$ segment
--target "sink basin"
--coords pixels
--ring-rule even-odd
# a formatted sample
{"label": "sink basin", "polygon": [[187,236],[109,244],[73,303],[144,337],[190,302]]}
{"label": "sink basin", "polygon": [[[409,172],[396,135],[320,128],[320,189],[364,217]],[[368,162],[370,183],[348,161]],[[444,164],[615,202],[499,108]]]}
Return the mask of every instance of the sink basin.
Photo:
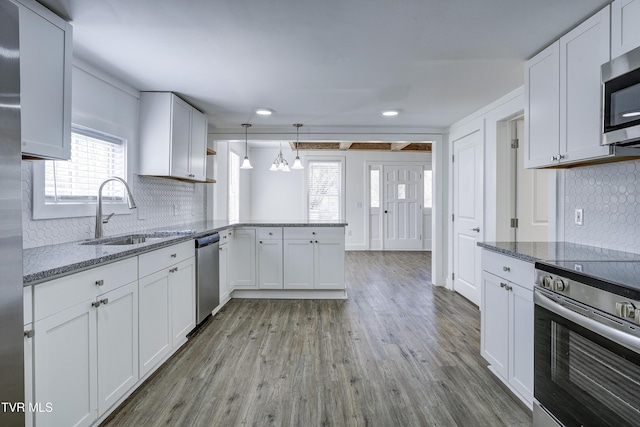
{"label": "sink basin", "polygon": [[116,237],[106,238],[89,241],[80,244],[84,245],[131,245],[144,243],[150,240],[160,239],[158,236],[139,234],[134,234],[132,235],[122,236]]}

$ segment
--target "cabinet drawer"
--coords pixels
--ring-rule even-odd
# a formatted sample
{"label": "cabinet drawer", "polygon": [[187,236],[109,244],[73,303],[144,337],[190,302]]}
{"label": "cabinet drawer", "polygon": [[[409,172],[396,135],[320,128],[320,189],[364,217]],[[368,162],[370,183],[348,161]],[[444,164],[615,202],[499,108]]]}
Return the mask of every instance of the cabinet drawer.
{"label": "cabinet drawer", "polygon": [[282,239],[283,234],[282,227],[259,227],[258,230],[258,239],[265,240],[275,240]]}
{"label": "cabinet drawer", "polygon": [[284,238],[287,239],[328,239],[344,239],[344,227],[284,227]]}
{"label": "cabinet drawer", "polygon": [[500,254],[489,250],[483,250],[482,259],[482,269],[497,276],[525,287],[532,290],[535,278],[534,268],[534,264],[505,255]]}
{"label": "cabinet drawer", "polygon": [[126,284],[138,280],[138,266],[136,256],[124,260],[105,265],[40,284],[34,286],[34,321],[37,321],[87,300],[91,299]]}
{"label": "cabinet drawer", "polygon": [[143,277],[165,268],[169,266],[183,261],[195,255],[195,244],[193,240],[188,240],[188,241],[167,247],[143,254],[138,257],[139,261],[139,267],[140,277]]}
{"label": "cabinet drawer", "polygon": [[220,246],[225,244],[231,241],[233,237],[233,229],[227,229],[219,232],[220,238],[219,244]]}

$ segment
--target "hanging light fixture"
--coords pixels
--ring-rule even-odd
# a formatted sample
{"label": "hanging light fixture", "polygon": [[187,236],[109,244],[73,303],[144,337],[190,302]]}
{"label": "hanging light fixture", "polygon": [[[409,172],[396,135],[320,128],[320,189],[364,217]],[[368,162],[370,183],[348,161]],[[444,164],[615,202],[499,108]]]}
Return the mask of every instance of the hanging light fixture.
{"label": "hanging light fixture", "polygon": [[251,128],[251,124],[246,123],[241,125],[245,128],[245,157],[244,157],[242,165],[241,164],[240,169],[251,169],[253,168],[248,157],[248,140],[247,131],[250,126]]}
{"label": "hanging light fixture", "polygon": [[282,144],[280,141],[280,149],[279,153],[272,164],[269,170],[272,171],[278,171],[289,172],[290,170],[288,163],[284,158],[282,152]]}
{"label": "hanging light fixture", "polygon": [[301,124],[297,123],[292,125],[297,128],[296,129],[296,158],[295,158],[293,166],[290,168],[295,170],[304,169],[304,167],[301,162],[299,155],[299,128],[303,126],[303,124]]}

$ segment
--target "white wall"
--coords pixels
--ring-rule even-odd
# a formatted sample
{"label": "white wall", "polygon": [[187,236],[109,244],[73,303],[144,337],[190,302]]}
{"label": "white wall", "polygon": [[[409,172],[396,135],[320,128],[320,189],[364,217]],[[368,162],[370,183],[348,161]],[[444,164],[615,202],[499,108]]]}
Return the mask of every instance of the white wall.
{"label": "white wall", "polygon": [[[277,148],[257,148],[250,150],[250,157],[254,168],[251,172],[251,218],[262,220],[305,220],[305,210],[304,171],[274,172],[268,170],[279,151]],[[432,153],[383,152],[369,151],[358,152],[350,151],[305,151],[300,153],[301,160],[311,156],[345,156],[346,188],[346,239],[345,243],[348,250],[363,250],[367,249],[365,219],[368,212],[365,206],[367,198],[365,184],[366,162],[400,163],[407,162],[413,163],[420,162],[431,165]],[[283,155],[291,165],[296,155],[291,149],[283,146]]]}
{"label": "white wall", "polygon": [[[244,156],[245,151],[243,143],[223,141],[215,141],[213,135],[208,135],[208,144],[217,152],[213,160],[215,184],[210,184],[206,196],[214,201],[208,204],[207,215],[207,220],[228,220],[228,177],[229,151],[232,150],[240,156],[241,163]],[[251,170],[244,170],[240,169],[240,222],[252,219],[251,214]]]}
{"label": "white wall", "polygon": [[[195,184],[172,180],[137,175],[139,146],[138,139],[139,128],[138,123],[139,91],[82,61],[74,59],[72,79],[72,123],[81,125],[126,139],[127,143],[127,177],[138,208],[123,215],[116,215],[104,227],[105,236],[140,231],[148,228],[173,227],[205,219],[205,188],[211,184]],[[32,188],[42,182],[33,182],[33,168],[43,161],[22,161],[23,211],[23,248],[69,242],[92,238],[94,234],[95,217],[85,217],[33,220]],[[178,206],[176,213],[172,206]]]}

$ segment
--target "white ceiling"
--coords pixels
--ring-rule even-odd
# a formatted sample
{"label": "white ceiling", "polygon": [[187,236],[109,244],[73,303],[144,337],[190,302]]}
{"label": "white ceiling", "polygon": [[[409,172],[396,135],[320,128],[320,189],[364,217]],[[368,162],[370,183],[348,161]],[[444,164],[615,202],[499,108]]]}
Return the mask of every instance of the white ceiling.
{"label": "white ceiling", "polygon": [[[249,122],[258,127],[281,126],[302,123],[306,126],[376,126],[444,128],[523,84],[523,62],[609,1],[603,0],[208,0],[40,0],[73,23],[75,55],[141,90],[176,92],[207,114],[213,128],[241,128],[240,123]],[[253,112],[258,106],[276,110],[276,114],[267,118],[259,117]],[[402,115],[385,119],[380,113],[387,108],[402,109]]]}

